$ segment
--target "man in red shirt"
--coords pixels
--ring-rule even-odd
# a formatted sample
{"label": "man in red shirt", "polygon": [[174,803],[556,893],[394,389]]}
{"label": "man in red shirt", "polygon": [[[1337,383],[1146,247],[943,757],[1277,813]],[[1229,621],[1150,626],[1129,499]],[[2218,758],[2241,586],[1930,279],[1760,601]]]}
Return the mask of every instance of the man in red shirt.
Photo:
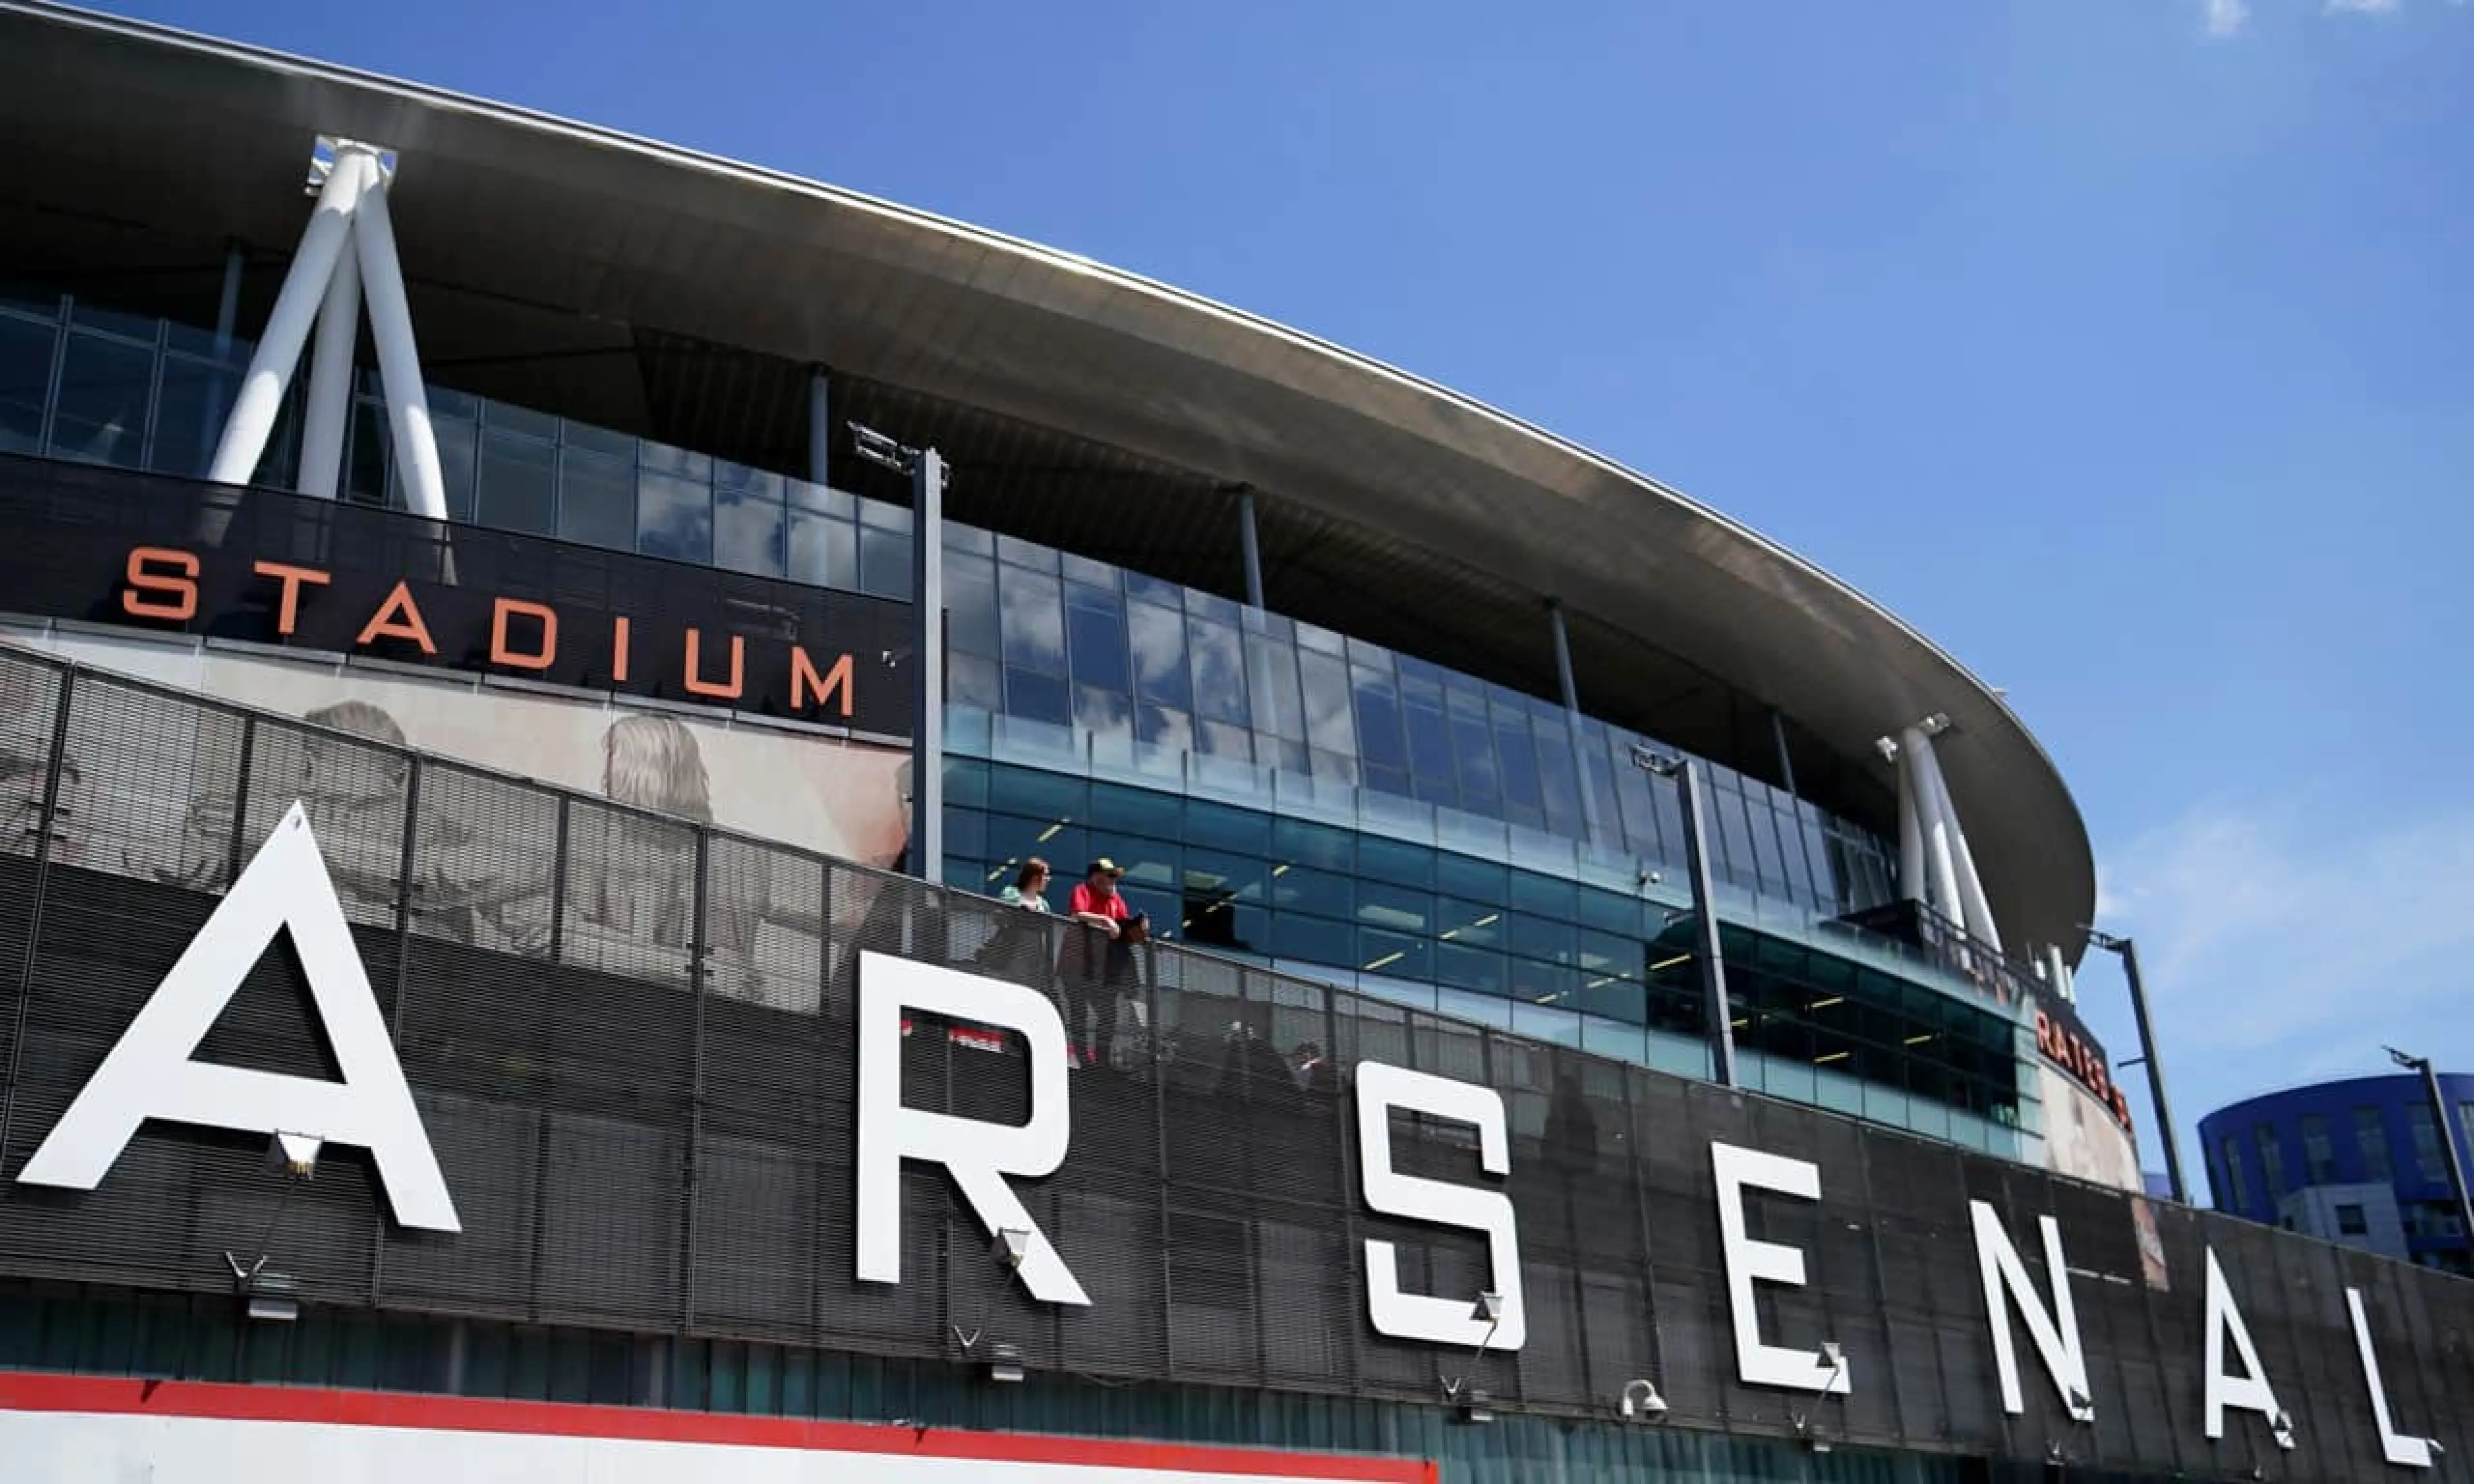
{"label": "man in red shirt", "polygon": [[[1132,981],[1132,956],[1127,940],[1127,924],[1138,918],[1117,888],[1124,870],[1107,857],[1092,860],[1083,880],[1071,893],[1068,913],[1088,930],[1077,935],[1074,971],[1067,975],[1067,1041],[1079,1065],[1106,1066],[1113,1040],[1120,986]],[[1093,1027],[1090,1041],[1083,1040],[1086,1021]]]}

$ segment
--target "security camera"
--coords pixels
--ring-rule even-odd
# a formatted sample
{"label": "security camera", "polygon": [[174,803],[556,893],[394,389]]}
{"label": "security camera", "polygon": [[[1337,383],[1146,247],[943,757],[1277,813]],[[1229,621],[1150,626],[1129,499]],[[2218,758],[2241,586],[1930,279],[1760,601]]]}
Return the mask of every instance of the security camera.
{"label": "security camera", "polygon": [[1669,1410],[1668,1404],[1652,1382],[1644,1378],[1637,1378],[1627,1383],[1621,1395],[1619,1405],[1620,1415],[1627,1421],[1656,1423],[1663,1421]]}

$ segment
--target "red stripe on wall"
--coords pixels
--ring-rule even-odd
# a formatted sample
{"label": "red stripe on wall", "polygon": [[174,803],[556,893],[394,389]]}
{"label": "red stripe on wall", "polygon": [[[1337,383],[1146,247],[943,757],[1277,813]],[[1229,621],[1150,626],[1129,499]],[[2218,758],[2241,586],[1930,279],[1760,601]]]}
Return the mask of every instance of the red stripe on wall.
{"label": "red stripe on wall", "polygon": [[1303,1478],[1345,1484],[1438,1484],[1440,1471],[1431,1462],[1199,1446],[1073,1439],[1037,1435],[809,1421],[643,1408],[434,1397],[390,1393],[79,1376],[0,1371],[0,1410],[154,1416],[631,1440]]}

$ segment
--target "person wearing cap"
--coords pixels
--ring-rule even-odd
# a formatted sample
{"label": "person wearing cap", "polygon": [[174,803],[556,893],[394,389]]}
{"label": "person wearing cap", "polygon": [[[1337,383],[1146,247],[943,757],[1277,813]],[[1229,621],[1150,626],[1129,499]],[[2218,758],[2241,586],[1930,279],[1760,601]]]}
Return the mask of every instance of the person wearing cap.
{"label": "person wearing cap", "polygon": [[[1132,956],[1126,945],[1128,924],[1137,918],[1117,888],[1125,870],[1104,855],[1090,862],[1083,880],[1072,890],[1068,914],[1091,930],[1076,935],[1076,962],[1067,986],[1067,1040],[1081,1065],[1105,1065],[1114,1035],[1119,986],[1132,979]],[[1083,1041],[1086,1025],[1090,1026],[1091,1040]]]}

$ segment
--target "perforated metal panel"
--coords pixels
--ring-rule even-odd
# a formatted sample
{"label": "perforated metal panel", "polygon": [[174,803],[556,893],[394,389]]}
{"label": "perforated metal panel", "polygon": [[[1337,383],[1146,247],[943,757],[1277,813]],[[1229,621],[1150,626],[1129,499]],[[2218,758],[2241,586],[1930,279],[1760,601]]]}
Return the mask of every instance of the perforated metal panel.
{"label": "perforated metal panel", "polygon": [[[1112,963],[1074,924],[816,856],[415,755],[372,735],[263,714],[9,653],[0,656],[10,833],[0,845],[0,1173],[13,1178],[296,797],[308,810],[465,1227],[453,1236],[394,1227],[365,1158],[334,1149],[307,1186],[278,1180],[255,1137],[149,1125],[91,1194],[9,1185],[0,1203],[0,1271],[162,1290],[229,1291],[227,1255],[266,1255],[309,1302],[960,1361],[962,1335],[1017,1346],[1033,1369],[1437,1402],[1449,1377],[1519,1409],[1606,1415],[1630,1377],[1654,1378],[1679,1424],[2198,1476],[2365,1478],[2382,1471],[2344,1296],[2362,1289],[2399,1425],[2442,1437],[2474,1436],[2474,1286],[2221,1218],[2147,1203],[1806,1108],[1717,1089],[1165,946]],[[1032,1303],[935,1169],[907,1173],[900,1285],[855,1281],[856,972],[863,948],[1017,980],[1068,1005],[1110,1001],[1115,1030],[1069,1078],[1073,1143],[1063,1170],[1015,1186],[1094,1301],[1086,1310]],[[1361,1201],[1349,1071],[1370,1058],[1494,1088],[1507,1107],[1529,1338],[1518,1353],[1474,1353],[1382,1338],[1366,1320],[1366,1240],[1395,1242],[1404,1287],[1471,1298],[1491,1281],[1482,1239],[1378,1215]],[[1807,1286],[1760,1285],[1754,1303],[1761,1333],[1782,1346],[1842,1345],[1855,1388],[1839,1398],[1740,1382],[1709,1145],[1717,1140],[1813,1161],[1821,1200],[1750,1195],[1748,1234],[1803,1252]],[[2002,1219],[2039,1293],[2051,1291],[2038,1218],[2059,1221],[2098,1416],[2074,1424],[2016,1320],[2023,1411],[2002,1408],[1968,1208],[1980,1199]],[[1027,1115],[1031,1071],[1016,1037],[913,1015],[901,1068],[907,1103],[998,1124]],[[206,1058],[313,1077],[335,1074],[289,950],[265,955],[203,1045]],[[2221,1261],[2301,1448],[2280,1451],[2261,1418],[2237,1412],[2218,1444],[2202,1436],[2202,1251]],[[1436,1180],[1486,1184],[1469,1128],[1400,1113],[1389,1131],[1397,1168]],[[1309,1041],[1330,1054],[1301,1078],[1293,1052]]]}

